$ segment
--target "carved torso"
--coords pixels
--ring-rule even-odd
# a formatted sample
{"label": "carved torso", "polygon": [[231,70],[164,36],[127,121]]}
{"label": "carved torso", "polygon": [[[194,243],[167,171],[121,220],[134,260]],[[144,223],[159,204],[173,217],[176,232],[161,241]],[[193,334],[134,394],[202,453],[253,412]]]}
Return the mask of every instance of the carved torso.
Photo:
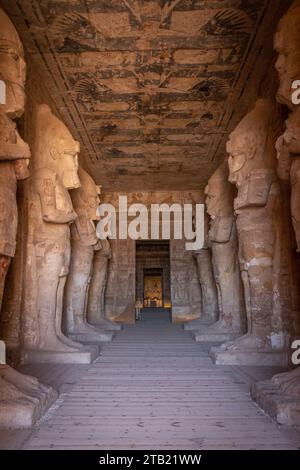
{"label": "carved torso", "polygon": [[13,163],[0,161],[0,166],[0,255],[12,257],[14,256],[16,247],[16,240],[18,217],[16,198],[17,182]]}
{"label": "carved torso", "polygon": [[33,232],[33,241],[34,243],[54,241],[61,239],[70,238],[70,229],[68,223],[54,222],[45,221],[45,207],[54,205],[60,212],[67,214],[72,212],[73,208],[71,199],[67,190],[64,186],[59,176],[53,171],[49,169],[39,169],[34,172],[32,176],[31,206],[30,210],[31,218],[31,225]]}
{"label": "carved torso", "polygon": [[237,221],[238,229],[243,230],[267,231],[272,229],[275,207],[280,194],[280,191],[275,172],[273,170],[259,169],[251,172],[247,179],[243,182],[239,188],[237,197],[234,202],[234,208],[237,215]]}
{"label": "carved torso", "polygon": [[75,241],[80,242],[85,246],[93,246],[99,241],[96,235],[95,226],[94,222],[90,219],[83,215],[79,214],[74,224],[71,225],[71,239]]}
{"label": "carved torso", "polygon": [[211,221],[210,229],[209,234],[209,238],[210,242],[215,243],[225,243],[229,242],[232,236],[232,233],[234,221],[234,217],[235,216],[231,215],[226,217],[217,217]]}
{"label": "carved torso", "polygon": [[15,253],[18,216],[16,200],[17,182],[16,173],[14,167],[14,162],[6,160],[5,144],[16,144],[16,130],[15,123],[9,119],[6,115],[0,113],[0,255],[3,255],[13,257]]}

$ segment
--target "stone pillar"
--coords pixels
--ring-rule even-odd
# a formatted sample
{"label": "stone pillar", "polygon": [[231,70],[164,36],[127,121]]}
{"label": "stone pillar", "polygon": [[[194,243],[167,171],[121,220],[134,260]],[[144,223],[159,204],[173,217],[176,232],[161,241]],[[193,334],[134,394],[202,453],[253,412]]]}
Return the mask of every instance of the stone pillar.
{"label": "stone pillar", "polygon": [[237,226],[239,242],[239,258],[242,275],[247,313],[247,334],[233,342],[224,344],[221,348],[212,350],[212,356],[217,363],[255,365],[273,365],[284,366],[286,362],[287,333],[284,328],[284,313],[278,307],[280,300],[278,282],[280,275],[280,258],[282,250],[282,235],[283,203],[279,185],[274,167],[273,158],[277,125],[274,118],[275,114],[272,104],[269,100],[260,99],[256,103],[255,107],[241,122],[230,136],[228,144],[230,180],[238,188],[238,194],[234,202],[234,206],[237,217]]}
{"label": "stone pillar", "polygon": [[28,245],[27,249],[26,298],[26,305],[23,317],[24,333],[23,341],[24,345],[23,362],[90,363],[99,352],[96,346],[92,351],[66,337],[62,332],[63,293],[69,269],[70,259],[70,226],[77,217],[68,190],[79,187],[77,155],[79,151],[79,143],[74,140],[65,125],[53,115],[49,107],[45,105],[39,105],[37,112],[37,126],[35,140],[34,168],[30,179]]}
{"label": "stone pillar", "polygon": [[[2,303],[3,293],[6,276],[11,260],[15,256],[18,215],[16,199],[17,180],[25,178],[29,176],[27,165],[31,155],[29,147],[21,138],[18,133],[13,119],[20,117],[24,113],[26,68],[23,47],[14,26],[4,12],[0,8],[0,78],[4,81],[6,89],[6,98],[5,103],[0,105],[0,309]],[[49,387],[41,385],[36,378],[21,374],[5,364],[0,364],[0,427],[30,427],[41,416],[57,397],[56,392]]]}
{"label": "stone pillar", "polygon": [[[89,286],[92,274],[94,253],[99,247],[95,224],[97,218],[97,208],[99,204],[98,189],[92,178],[81,167],[79,170],[79,176],[81,187],[71,191],[71,196],[74,209],[78,216],[71,228],[71,260],[69,273],[66,285],[64,301],[65,330],[71,339],[84,343],[99,343],[103,341],[110,341],[113,335],[100,330],[87,323],[87,306]],[[101,306],[99,303],[98,307],[100,310]]]}
{"label": "stone pillar", "polygon": [[212,258],[211,248],[209,245],[208,237],[209,229],[209,216],[205,213],[205,243],[203,249],[193,253],[194,258],[197,264],[197,270],[199,282],[201,288],[202,304],[202,313],[199,319],[184,324],[184,330],[197,330],[205,325],[209,325],[213,323],[217,322],[219,315],[217,289],[213,273]]}
{"label": "stone pillar", "polygon": [[245,311],[243,290],[239,267],[238,252],[238,245],[235,220],[233,208],[234,192],[233,187],[228,181],[228,165],[226,159],[208,181],[208,184],[205,190],[206,198],[207,211],[211,218],[209,234],[209,239],[212,249],[212,255],[213,271],[218,293],[219,321],[209,326],[201,328],[199,332],[195,334],[196,341],[218,341],[223,342],[237,337],[245,332]]}
{"label": "stone pillar", "polygon": [[[292,101],[292,81],[300,78],[300,1],[296,0],[279,24],[274,43],[278,58],[276,65],[279,76],[279,87],[276,100],[287,107],[289,111],[289,117],[286,123],[286,132],[277,140],[278,164],[278,170],[281,177],[285,180],[289,180],[291,185],[291,204],[292,222],[296,238],[298,253],[300,249],[300,133],[300,110],[299,105],[294,105]],[[270,381],[255,383],[252,389],[252,397],[261,407],[281,424],[299,426],[300,422],[300,367],[298,366],[295,370],[277,375]],[[295,333],[299,333],[299,317],[295,321]]]}
{"label": "stone pillar", "polygon": [[108,276],[108,269],[109,261],[111,258],[111,249],[109,239],[98,240],[98,249],[95,251],[93,263],[92,274],[89,290],[87,308],[87,319],[90,324],[108,330],[121,330],[122,326],[107,319],[105,315],[105,293]]}

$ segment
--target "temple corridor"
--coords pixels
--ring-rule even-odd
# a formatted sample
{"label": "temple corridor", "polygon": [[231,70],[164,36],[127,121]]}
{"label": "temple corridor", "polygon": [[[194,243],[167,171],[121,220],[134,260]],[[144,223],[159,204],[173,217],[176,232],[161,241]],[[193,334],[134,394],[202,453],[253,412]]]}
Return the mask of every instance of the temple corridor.
{"label": "temple corridor", "polygon": [[262,449],[300,449],[300,0],[0,0],[0,449],[44,449],[151,450]]}
{"label": "temple corridor", "polygon": [[[79,366],[74,373],[74,366],[65,365],[65,382],[69,382],[69,390],[63,393],[59,405],[49,412],[46,419],[29,431],[12,431],[9,435],[9,445],[13,447],[17,445],[24,449],[172,449],[183,448],[187,450],[204,449],[297,449],[299,445],[299,435],[293,431],[281,428],[267,416],[250,400],[249,387],[253,380],[271,377],[278,369],[230,366],[224,367],[214,366],[208,356],[206,347],[193,341],[190,333],[170,323],[168,313],[158,309],[149,309],[141,315],[141,320],[133,326],[127,326],[117,334],[114,340],[103,347],[101,357],[83,372]],[[23,370],[36,374],[47,383],[57,380],[59,366],[52,368],[48,366],[48,375],[35,365]],[[70,372],[73,368],[73,374],[70,380]]]}

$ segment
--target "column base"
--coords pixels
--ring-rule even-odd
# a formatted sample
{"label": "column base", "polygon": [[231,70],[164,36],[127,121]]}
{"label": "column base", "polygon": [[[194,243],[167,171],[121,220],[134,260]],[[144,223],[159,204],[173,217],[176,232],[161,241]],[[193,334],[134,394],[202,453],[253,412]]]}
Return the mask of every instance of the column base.
{"label": "column base", "polygon": [[114,334],[113,332],[95,332],[91,331],[91,333],[79,333],[81,332],[73,333],[69,333],[68,336],[71,339],[76,342],[90,344],[99,344],[103,342],[109,342],[113,340]]}
{"label": "column base", "polygon": [[91,345],[82,350],[71,352],[42,351],[40,350],[22,350],[22,358],[21,360],[22,364],[43,363],[70,364],[91,364],[99,355],[99,347],[96,345]]}
{"label": "column base", "polygon": [[209,356],[216,365],[232,365],[255,366],[270,366],[287,367],[288,356],[286,351],[275,351],[260,349],[254,350],[256,349],[243,349],[225,350],[219,347],[212,347],[209,352]]}
{"label": "column base", "polygon": [[236,339],[238,336],[233,334],[227,333],[201,333],[200,331],[193,334],[194,338],[196,342],[218,342],[222,343]]}
{"label": "column base", "polygon": [[187,331],[191,331],[196,330],[196,331],[200,329],[204,326],[208,326],[216,322],[206,319],[198,319],[183,324],[183,329]]}
{"label": "column base", "polygon": [[33,392],[31,397],[27,391],[22,400],[6,400],[1,401],[0,408],[0,428],[13,429],[19,429],[30,428],[34,425],[36,421],[40,419],[55,401],[57,400],[58,396],[57,392],[50,387],[39,384]]}
{"label": "column base", "polygon": [[119,331],[123,329],[123,325],[118,323],[113,322],[109,320],[103,319],[102,319],[97,322],[93,323],[89,322],[88,323],[97,328],[98,327],[104,330],[110,331]]}
{"label": "column base", "polygon": [[253,384],[251,392],[251,398],[268,414],[280,424],[290,426],[300,426],[300,399],[288,396],[281,391],[278,386],[277,386],[270,381],[264,381]]}

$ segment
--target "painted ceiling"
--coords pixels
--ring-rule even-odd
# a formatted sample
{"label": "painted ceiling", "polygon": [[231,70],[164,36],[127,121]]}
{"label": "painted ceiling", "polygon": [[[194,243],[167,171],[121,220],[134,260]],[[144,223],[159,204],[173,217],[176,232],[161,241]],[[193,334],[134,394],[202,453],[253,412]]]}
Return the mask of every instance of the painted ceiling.
{"label": "painted ceiling", "polygon": [[62,117],[76,138],[80,139],[82,164],[107,191],[161,190],[188,190],[203,187],[212,172],[225,155],[225,144],[228,134],[252,101],[259,82],[263,78],[262,57],[266,67],[272,46],[272,35],[282,9],[282,0],[132,0],[42,0],[0,1],[17,27],[27,52],[45,81]]}

